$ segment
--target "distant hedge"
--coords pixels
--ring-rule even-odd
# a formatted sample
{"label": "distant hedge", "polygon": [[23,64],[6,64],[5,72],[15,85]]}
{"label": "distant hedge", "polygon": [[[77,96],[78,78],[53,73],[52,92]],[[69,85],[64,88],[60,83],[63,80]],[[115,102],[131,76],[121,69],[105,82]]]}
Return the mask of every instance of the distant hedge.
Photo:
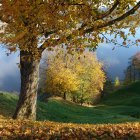
{"label": "distant hedge", "polygon": [[49,121],[43,122],[38,122],[22,121],[18,121],[8,120],[10,121],[3,120],[5,121],[0,121],[0,140],[49,140],[140,140],[140,123],[136,123],[116,124],[96,125],[90,125],[86,124],[84,125],[65,123],[61,123],[47,122]]}

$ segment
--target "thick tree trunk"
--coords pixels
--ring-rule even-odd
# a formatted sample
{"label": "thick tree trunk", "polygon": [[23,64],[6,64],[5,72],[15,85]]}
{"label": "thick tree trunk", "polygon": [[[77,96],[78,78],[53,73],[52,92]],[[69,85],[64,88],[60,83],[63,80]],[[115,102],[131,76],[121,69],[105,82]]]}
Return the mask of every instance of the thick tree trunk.
{"label": "thick tree trunk", "polygon": [[18,102],[16,110],[13,116],[14,119],[21,119],[36,120],[36,111],[37,93],[38,88],[39,70],[39,66],[40,60],[38,59],[33,59],[30,54],[24,52],[20,52],[20,63],[21,81],[21,88]]}

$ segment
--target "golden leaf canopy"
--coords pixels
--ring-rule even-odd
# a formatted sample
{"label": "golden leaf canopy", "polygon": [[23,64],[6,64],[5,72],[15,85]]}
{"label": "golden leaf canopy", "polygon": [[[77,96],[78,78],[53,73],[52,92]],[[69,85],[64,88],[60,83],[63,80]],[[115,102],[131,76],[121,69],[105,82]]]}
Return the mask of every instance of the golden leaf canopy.
{"label": "golden leaf canopy", "polygon": [[[112,34],[114,33],[119,34],[120,28],[126,28],[130,27],[130,32],[134,33],[135,28],[139,26],[140,21],[138,20],[140,9],[140,2],[137,2],[137,0],[129,1],[131,0],[0,0],[0,19],[2,23],[5,23],[4,26],[0,25],[1,29],[3,28],[4,32],[0,32],[1,42],[6,43],[10,47],[15,47],[21,50],[29,52],[33,54],[38,54],[36,53],[41,52],[46,48],[51,48],[57,45],[65,44],[70,51],[73,49],[84,50],[85,46],[90,46],[95,47],[98,43],[103,42],[105,38],[102,36],[101,38],[101,33],[105,33],[109,30]],[[131,26],[133,21],[133,27]],[[126,36],[121,36],[124,38]],[[16,50],[15,48],[11,50]]]}

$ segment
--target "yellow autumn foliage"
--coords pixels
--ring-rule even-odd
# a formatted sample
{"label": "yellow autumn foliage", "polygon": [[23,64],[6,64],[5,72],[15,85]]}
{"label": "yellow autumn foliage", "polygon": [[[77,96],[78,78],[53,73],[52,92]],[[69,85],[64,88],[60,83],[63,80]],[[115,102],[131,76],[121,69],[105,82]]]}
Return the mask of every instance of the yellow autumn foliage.
{"label": "yellow autumn foliage", "polygon": [[49,92],[53,94],[59,94],[68,93],[78,90],[79,83],[80,83],[77,78],[77,75],[73,73],[72,72],[71,70],[61,66],[61,63],[58,68],[57,70],[56,67],[57,66],[59,65],[53,65],[49,66],[49,67],[46,73],[47,77],[46,84],[46,88],[47,92]]}
{"label": "yellow autumn foliage", "polygon": [[86,98],[86,99],[95,97],[94,96],[94,95],[100,93],[101,90],[103,90],[103,86],[105,81],[105,74],[103,70],[103,64],[97,60],[96,55],[92,52],[85,51],[82,55],[77,52],[73,52],[72,54],[68,54],[66,50],[64,49],[57,49],[52,53],[51,53],[46,61],[47,65],[46,78],[46,91],[53,94],[57,95],[61,95],[64,93],[68,93],[73,95],[78,93],[78,96],[81,96],[81,98]]}

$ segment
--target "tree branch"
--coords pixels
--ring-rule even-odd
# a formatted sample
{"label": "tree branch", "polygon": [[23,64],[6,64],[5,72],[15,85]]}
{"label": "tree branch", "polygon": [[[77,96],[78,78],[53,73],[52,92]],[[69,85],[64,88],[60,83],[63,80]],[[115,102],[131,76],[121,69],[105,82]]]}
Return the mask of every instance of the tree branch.
{"label": "tree branch", "polygon": [[[114,2],[114,4],[109,10],[104,13],[101,14],[95,18],[95,21],[102,19],[110,15],[116,8],[119,4],[119,1],[117,0]],[[88,25],[86,24],[82,24],[82,26],[78,29],[79,31],[86,27]]]}
{"label": "tree branch", "polygon": [[50,35],[56,33],[58,31],[56,30],[47,32],[44,34],[46,38]]}
{"label": "tree branch", "polygon": [[116,9],[119,4],[119,1],[117,0],[113,3],[115,4],[111,7],[113,8],[111,8],[107,11],[105,13],[101,14],[100,15],[96,17],[96,20],[102,19],[108,16]]}
{"label": "tree branch", "polygon": [[[133,8],[121,16],[115,19],[104,23],[93,27],[89,28],[85,30],[84,30],[83,34],[89,33],[102,28],[110,26],[116,23],[117,22],[118,22],[124,19],[133,14],[138,10],[140,6],[140,2],[138,2]],[[119,4],[118,0],[116,0],[116,1],[110,10],[104,14],[101,15],[96,18],[96,20],[99,20],[101,17],[101,19],[106,17],[107,16],[111,14],[118,5]],[[79,31],[86,27],[88,25],[86,24],[82,24],[80,28],[76,30],[80,30]],[[42,52],[45,48],[44,45],[44,44],[39,48]],[[65,38],[68,40],[71,40],[71,35],[69,35]],[[61,39],[57,39],[55,41],[57,42]],[[49,33],[52,34],[52,32]],[[45,44],[47,42],[46,40]],[[53,33],[55,33],[54,31]]]}
{"label": "tree branch", "polygon": [[95,31],[93,30],[98,30],[98,29],[110,26],[116,23],[117,22],[121,21],[122,20],[135,13],[140,7],[140,0],[133,8],[121,16],[115,19],[104,23],[90,28],[85,30],[84,32],[85,34],[88,33]]}
{"label": "tree branch", "polygon": [[[117,0],[113,3],[115,4],[111,7],[113,8],[111,8],[106,12],[102,14],[101,14],[94,19],[96,20],[103,19],[104,18],[111,14],[116,8],[119,4],[119,1]],[[47,37],[51,34],[55,33],[57,31],[49,31],[51,32],[46,32],[45,35],[45,37]],[[86,27],[88,25],[86,24],[82,24],[80,28],[78,29],[79,31]],[[81,3],[82,4],[78,3],[74,3],[69,5],[85,5]],[[69,37],[68,36],[68,38],[69,38]]]}

